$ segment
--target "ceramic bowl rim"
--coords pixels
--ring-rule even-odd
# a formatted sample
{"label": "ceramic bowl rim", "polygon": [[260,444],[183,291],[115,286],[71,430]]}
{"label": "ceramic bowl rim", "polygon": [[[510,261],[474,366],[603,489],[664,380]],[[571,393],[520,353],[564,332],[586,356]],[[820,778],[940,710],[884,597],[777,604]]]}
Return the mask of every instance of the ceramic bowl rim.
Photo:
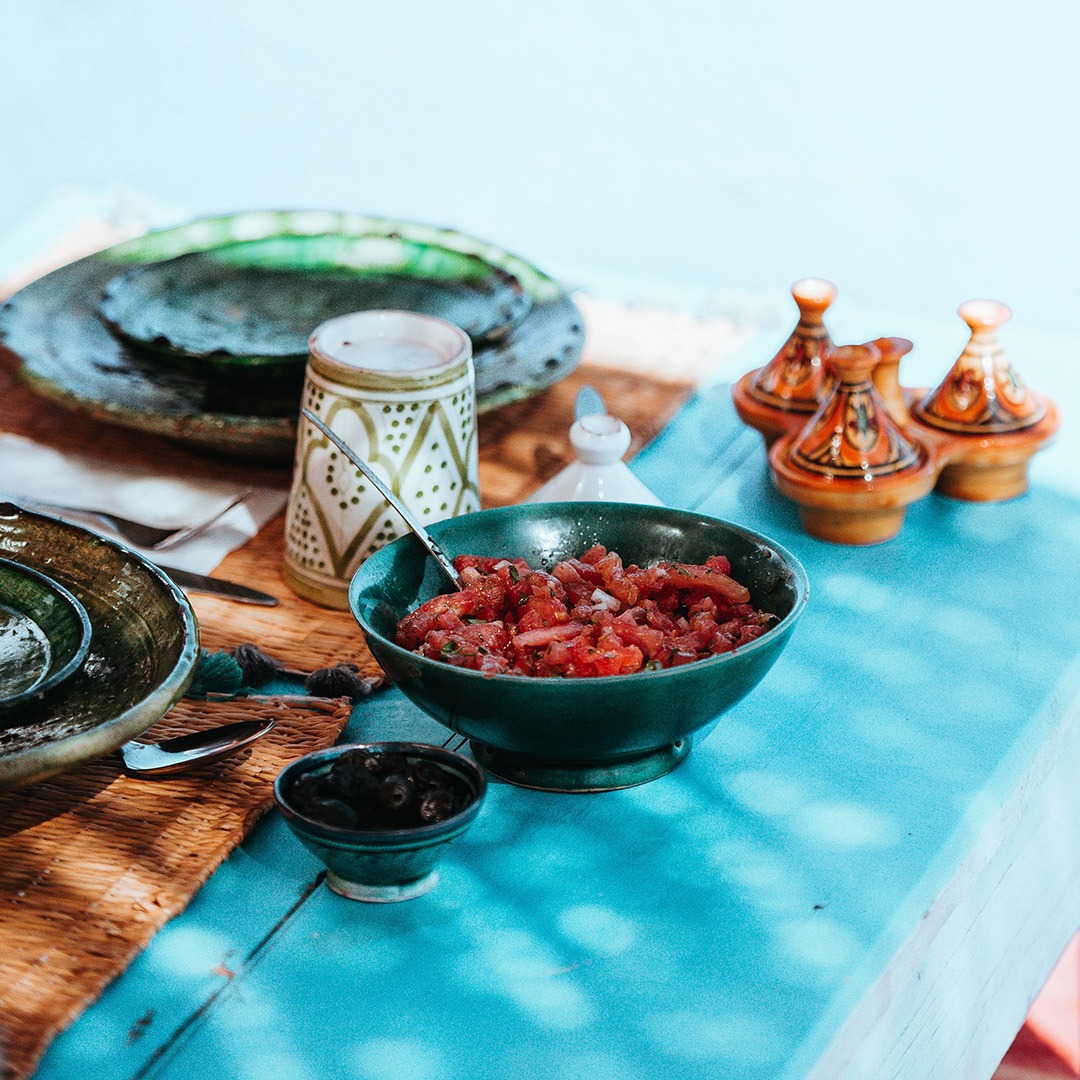
{"label": "ceramic bowl rim", "polygon": [[[364,571],[363,562],[350,580],[349,595],[350,609],[365,635],[373,637],[399,661],[417,664],[421,670],[456,671],[464,678],[511,685],[535,685],[573,687],[608,684],[612,680],[623,680],[637,676],[647,676],[651,679],[673,679],[685,677],[684,672],[717,668],[737,656],[743,656],[771,645],[777,634],[790,632],[806,607],[810,593],[809,578],[801,562],[785,547],[765,535],[730,521],[694,511],[640,504],[618,504],[654,514],[661,511],[723,526],[768,549],[778,557],[790,573],[795,590],[795,599],[790,611],[758,638],[734,650],[674,667],[620,674],[569,679],[502,673],[489,674],[445,663],[403,648],[378,631],[359,607],[359,580]],[[490,515],[503,515],[520,507],[513,505],[484,510],[427,526],[437,532],[439,525]],[[376,552],[373,558],[394,545],[420,544],[415,537],[408,532]],[[568,502],[542,504],[551,511],[561,507],[581,507],[582,503]],[[607,509],[611,504],[595,503]],[[424,560],[431,557],[423,552]],[[554,693],[571,693],[567,690]]]}
{"label": "ceramic bowl rim", "polygon": [[[373,741],[354,743],[343,743],[308,753],[288,764],[278,773],[273,785],[274,799],[282,815],[290,825],[297,825],[309,836],[316,840],[341,846],[368,843],[389,848],[398,843],[414,847],[422,847],[469,823],[478,812],[487,792],[487,778],[483,769],[471,758],[437,745],[411,741]],[[341,756],[344,752],[357,749],[370,750],[383,754],[398,753],[410,754],[439,764],[452,766],[465,774],[474,791],[472,800],[451,817],[435,823],[406,828],[369,829],[349,828],[323,823],[304,814],[294,806],[285,794],[285,786],[300,775],[315,770]]]}
{"label": "ceramic bowl rim", "polygon": [[80,628],[79,642],[71,658],[63,665],[20,693],[0,700],[0,714],[17,708],[29,702],[41,700],[79,670],[86,659],[92,642],[92,625],[85,607],[69,590],[47,575],[36,569],[6,557],[0,557],[0,567],[10,567],[34,581],[51,594],[58,597]]}

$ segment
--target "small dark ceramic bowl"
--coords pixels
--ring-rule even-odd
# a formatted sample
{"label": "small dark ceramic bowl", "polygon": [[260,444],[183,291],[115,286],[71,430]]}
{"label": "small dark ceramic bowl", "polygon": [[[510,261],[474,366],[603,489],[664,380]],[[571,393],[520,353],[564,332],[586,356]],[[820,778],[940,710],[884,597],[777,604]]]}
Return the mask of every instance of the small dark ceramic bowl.
{"label": "small dark ceramic bowl", "polygon": [[403,616],[448,587],[436,565],[413,535],[402,537],[365,560],[351,581],[350,604],[373,654],[396,685],[425,712],[471,741],[473,753],[488,772],[521,786],[562,791],[599,791],[641,784],[669,772],[687,755],[692,741],[756,686],[783,650],[808,597],[808,582],[803,568],[791,554],[767,538],[724,521],[670,508],[599,502],[570,502],[506,507],[472,514],[428,526],[448,555],[521,556],[533,566],[545,569],[598,543],[621,555],[625,564],[647,565],[662,559],[701,564],[709,555],[724,554],[731,560],[733,577],[749,589],[753,605],[778,617],[768,633],[736,651],[678,667],[628,675],[580,679],[533,678],[513,675],[488,676],[417,655],[394,644],[395,625]]}
{"label": "small dark ceramic bowl", "polygon": [[[483,772],[472,760],[443,748],[410,742],[385,742],[355,745],[341,745],[306,755],[286,767],[278,776],[273,789],[277,804],[292,833],[328,868],[327,883],[332,890],[348,898],[372,902],[392,902],[410,899],[431,890],[438,882],[437,866],[450,844],[468,830],[478,814],[486,793],[486,779]],[[452,816],[434,824],[403,828],[347,828],[326,824],[303,812],[291,796],[292,786],[303,774],[325,774],[343,754],[358,750],[374,756],[403,755],[411,765],[421,761],[447,775],[448,779],[467,790],[465,805]]]}
{"label": "small dark ceramic bowl", "polygon": [[81,667],[90,648],[91,624],[85,608],[69,591],[41,572],[7,559],[0,558],[0,649],[0,718],[32,705],[41,703]]}

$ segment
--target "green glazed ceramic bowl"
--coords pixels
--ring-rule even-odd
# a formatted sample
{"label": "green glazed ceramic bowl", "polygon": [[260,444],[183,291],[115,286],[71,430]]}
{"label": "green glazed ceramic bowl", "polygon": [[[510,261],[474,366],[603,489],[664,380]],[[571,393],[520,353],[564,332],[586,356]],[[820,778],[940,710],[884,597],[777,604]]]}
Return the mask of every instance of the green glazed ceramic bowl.
{"label": "green glazed ceramic bowl", "polygon": [[724,521],[674,509],[604,502],[569,502],[515,506],[485,511],[430,525],[429,530],[448,555],[519,556],[544,569],[599,542],[631,564],[647,565],[662,559],[698,563],[717,553],[729,556],[733,576],[748,588],[754,605],[777,616],[777,624],[760,638],[734,652],[670,669],[601,678],[551,679],[509,675],[487,676],[420,656],[393,644],[396,622],[446,587],[442,574],[414,536],[401,537],[363,562],[350,584],[350,606],[375,657],[395,684],[419,707],[453,731],[470,739],[476,759],[491,773],[520,786],[563,791],[608,790],[647,782],[672,770],[688,754],[693,737],[702,738],[721,715],[754,688],[781,654],[808,599],[807,574],[794,556],[769,539]]}
{"label": "green glazed ceramic bowl", "polygon": [[0,502],[0,554],[47,575],[73,594],[85,609],[91,625],[91,645],[84,663],[43,701],[6,716],[0,740],[0,790],[38,781],[109,753],[148,729],[181,697],[192,680],[199,655],[198,625],[188,599],[164,573],[128,548],[81,527]]}
{"label": "green glazed ceramic bowl", "polygon": [[88,652],[91,638],[91,626],[85,608],[70,592],[42,573],[11,560],[0,558],[0,721],[29,705],[43,702],[47,696],[80,668]]}
{"label": "green glazed ceramic bowl", "polygon": [[[357,745],[341,745],[306,755],[286,767],[275,780],[274,793],[278,807],[294,835],[328,867],[327,885],[336,892],[351,899],[385,903],[410,899],[431,890],[438,881],[437,865],[451,844],[472,826],[486,794],[486,777],[472,760],[443,748],[410,742],[386,742]],[[360,750],[374,756],[403,755],[410,763],[423,762],[445,773],[469,790],[468,803],[455,815],[439,823],[411,828],[371,830],[341,828],[325,824],[301,812],[290,798],[291,785],[303,774],[327,772],[344,753]]]}

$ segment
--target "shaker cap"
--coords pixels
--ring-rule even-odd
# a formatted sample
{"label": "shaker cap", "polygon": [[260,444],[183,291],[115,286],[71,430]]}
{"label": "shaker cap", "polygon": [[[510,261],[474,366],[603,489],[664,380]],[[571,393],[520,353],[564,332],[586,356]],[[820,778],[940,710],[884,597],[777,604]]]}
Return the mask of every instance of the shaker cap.
{"label": "shaker cap", "polygon": [[610,464],[621,460],[631,445],[631,434],[626,424],[616,417],[605,414],[593,414],[578,419],[570,428],[570,440],[579,460],[587,464]]}

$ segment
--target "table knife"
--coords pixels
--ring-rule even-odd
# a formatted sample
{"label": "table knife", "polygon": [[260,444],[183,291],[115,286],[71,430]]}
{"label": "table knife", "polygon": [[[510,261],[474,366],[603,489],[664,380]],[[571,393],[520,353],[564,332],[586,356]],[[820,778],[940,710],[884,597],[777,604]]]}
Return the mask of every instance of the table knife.
{"label": "table knife", "polygon": [[243,603],[271,606],[278,605],[278,599],[271,595],[238,583],[171,567],[156,562],[158,567],[166,573],[181,588],[213,595]]}

